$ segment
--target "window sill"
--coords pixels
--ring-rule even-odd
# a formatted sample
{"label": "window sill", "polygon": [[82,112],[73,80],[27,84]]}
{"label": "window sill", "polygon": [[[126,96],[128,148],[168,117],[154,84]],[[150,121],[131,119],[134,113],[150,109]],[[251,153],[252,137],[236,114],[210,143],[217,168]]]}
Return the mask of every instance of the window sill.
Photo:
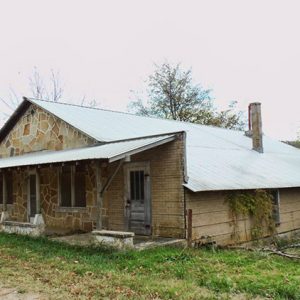
{"label": "window sill", "polygon": [[[8,209],[12,208],[13,206],[13,204],[6,204]],[[3,208],[3,204],[1,202],[0,204],[0,208]]]}
{"label": "window sill", "polygon": [[86,212],[87,210],[87,208],[85,207],[58,207],[54,210],[57,212],[64,213],[73,212],[71,213],[78,212]]}

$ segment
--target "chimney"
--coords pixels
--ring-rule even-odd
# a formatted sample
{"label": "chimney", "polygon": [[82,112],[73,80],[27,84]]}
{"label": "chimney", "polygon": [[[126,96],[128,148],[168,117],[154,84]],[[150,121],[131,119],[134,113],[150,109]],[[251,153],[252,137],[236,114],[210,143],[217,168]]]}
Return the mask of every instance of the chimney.
{"label": "chimney", "polygon": [[248,117],[249,131],[245,132],[247,136],[252,137],[252,142],[253,150],[254,150],[260,153],[263,153],[263,139],[262,128],[261,107],[261,103],[257,102],[253,103],[251,103],[248,108]]}

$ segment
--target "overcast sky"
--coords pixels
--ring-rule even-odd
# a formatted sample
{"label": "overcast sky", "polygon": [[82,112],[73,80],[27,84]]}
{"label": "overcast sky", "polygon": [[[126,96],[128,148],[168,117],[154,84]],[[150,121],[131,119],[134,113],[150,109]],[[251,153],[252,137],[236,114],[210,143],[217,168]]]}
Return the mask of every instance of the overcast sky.
{"label": "overcast sky", "polygon": [[45,77],[51,68],[59,71],[64,84],[66,101],[78,102],[85,95],[87,99],[96,99],[103,107],[118,110],[125,110],[131,94],[129,90],[141,90],[147,77],[153,70],[153,62],[160,63],[167,59],[174,63],[181,62],[184,68],[192,68],[194,81],[212,89],[215,102],[219,107],[225,107],[231,100],[238,100],[240,109],[245,109],[250,101],[262,101],[264,132],[272,136],[281,139],[295,139],[297,129],[300,125],[300,90],[299,86],[300,64],[300,2],[288,0],[277,1],[273,0],[218,0],[196,1],[154,0],[87,1],[63,0],[13,1],[0,1],[0,97],[7,97],[11,87],[21,95],[29,95],[28,79],[35,65]]}

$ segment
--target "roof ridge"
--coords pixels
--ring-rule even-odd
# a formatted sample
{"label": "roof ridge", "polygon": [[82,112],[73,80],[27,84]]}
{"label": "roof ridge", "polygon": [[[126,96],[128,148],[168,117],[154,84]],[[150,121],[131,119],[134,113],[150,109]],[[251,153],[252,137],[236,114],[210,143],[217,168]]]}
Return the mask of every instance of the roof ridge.
{"label": "roof ridge", "polygon": [[90,107],[88,106],[71,103],[61,102],[57,102],[48,100],[40,99],[29,97],[23,97],[23,99],[29,100],[38,101],[56,104],[63,105],[74,106],[79,108],[83,108],[97,110],[123,114],[137,117],[146,118],[171,122],[189,124],[194,126],[214,128],[216,129],[220,129],[228,131],[243,132],[244,132],[244,130],[225,128],[212,125],[207,125],[196,123],[185,121],[176,120],[164,118],[153,116],[146,116],[138,115],[133,113],[102,108],[96,107]]}

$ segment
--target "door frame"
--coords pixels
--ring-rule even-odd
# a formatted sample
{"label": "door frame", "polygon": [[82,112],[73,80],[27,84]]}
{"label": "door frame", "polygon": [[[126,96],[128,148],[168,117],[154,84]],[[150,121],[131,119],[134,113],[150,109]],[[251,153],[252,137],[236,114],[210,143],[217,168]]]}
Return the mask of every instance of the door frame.
{"label": "door frame", "polygon": [[145,207],[145,223],[150,227],[148,236],[152,234],[152,209],[151,188],[151,184],[150,161],[143,161],[141,162],[131,162],[124,164],[124,220],[125,230],[129,231],[130,215],[131,215],[130,208],[130,204],[127,202],[130,198],[130,177],[129,172],[131,171],[144,170],[145,174],[145,203],[144,201]]}

